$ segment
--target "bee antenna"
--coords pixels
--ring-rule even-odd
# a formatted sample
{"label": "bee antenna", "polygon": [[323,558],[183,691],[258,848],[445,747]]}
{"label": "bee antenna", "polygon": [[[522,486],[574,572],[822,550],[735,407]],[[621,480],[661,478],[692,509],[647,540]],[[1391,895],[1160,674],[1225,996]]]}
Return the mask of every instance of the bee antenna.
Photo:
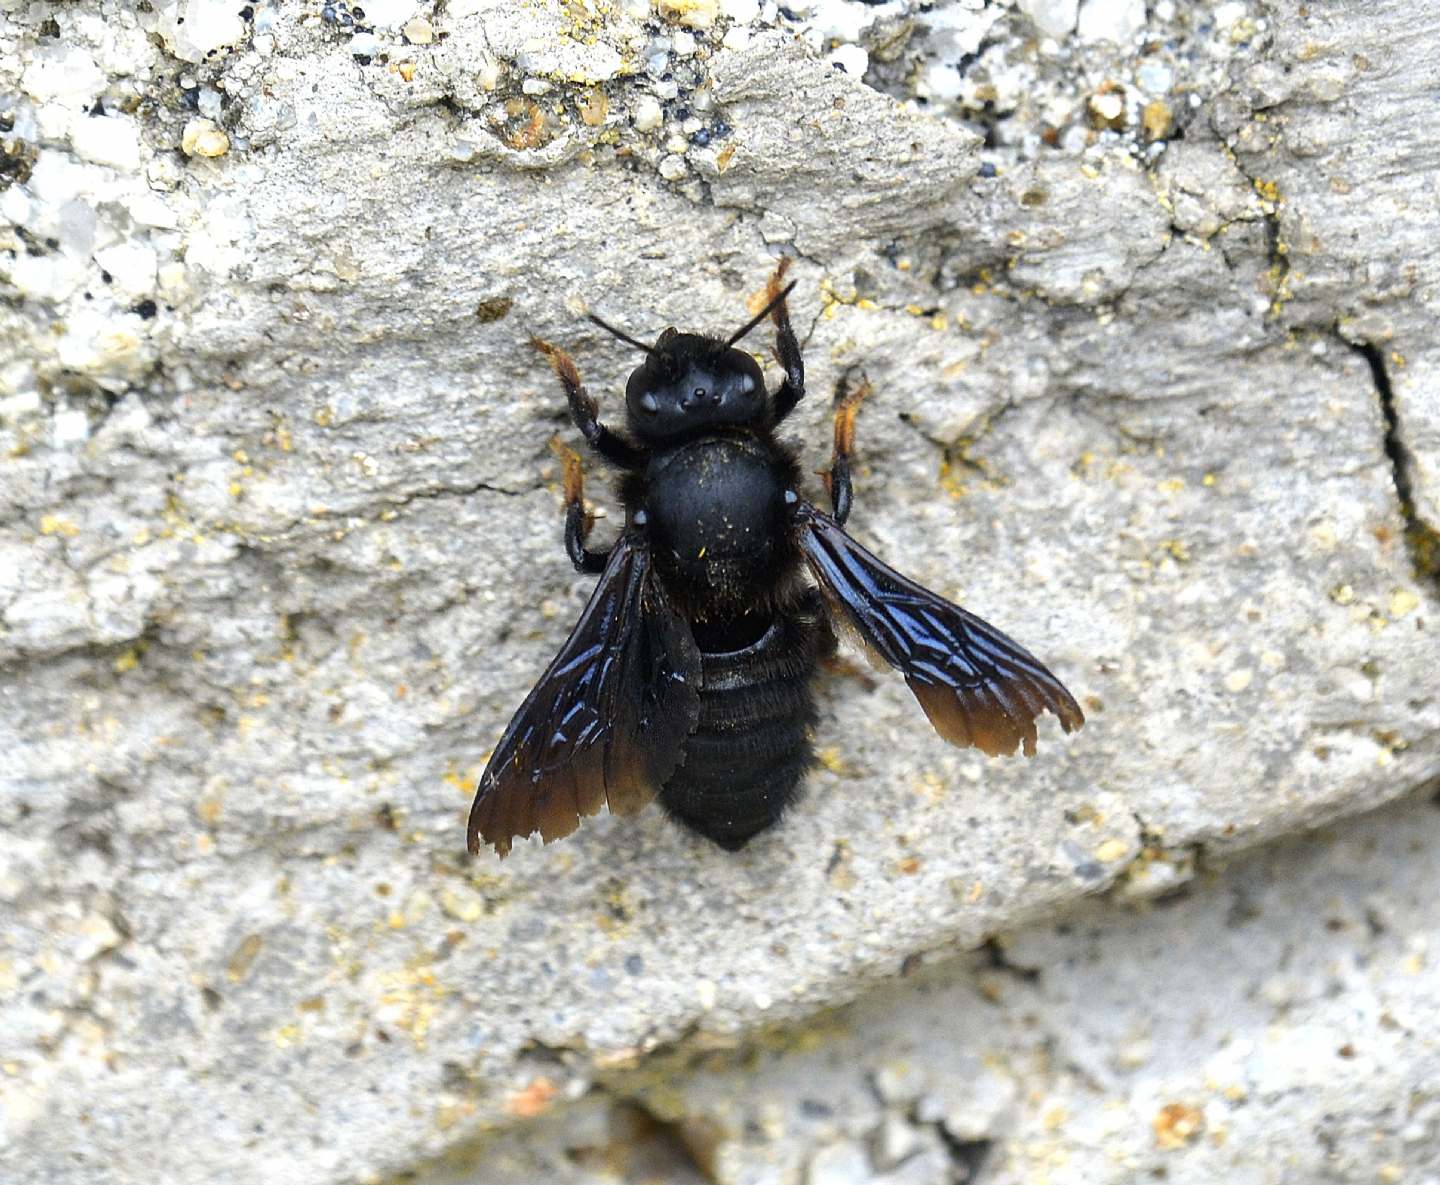
{"label": "bee antenna", "polygon": [[593,313],[589,313],[586,318],[616,338],[653,356],[653,348],[609,324]]}
{"label": "bee antenna", "polygon": [[768,302],[760,312],[731,337],[726,341],[726,348],[730,347],[743,338],[765,319],[775,308],[783,302],[799,281],[792,281],[781,292]]}

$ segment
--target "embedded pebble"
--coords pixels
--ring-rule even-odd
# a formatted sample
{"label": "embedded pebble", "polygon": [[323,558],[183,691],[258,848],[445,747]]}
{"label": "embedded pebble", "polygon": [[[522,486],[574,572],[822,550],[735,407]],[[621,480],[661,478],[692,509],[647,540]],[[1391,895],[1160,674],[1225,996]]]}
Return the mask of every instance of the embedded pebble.
{"label": "embedded pebble", "polygon": [[753,21],[759,16],[761,6],[759,0],[720,0],[719,7],[720,13],[730,20],[739,24],[745,24]]}
{"label": "embedded pebble", "polygon": [[1077,32],[1080,39],[1087,42],[1109,42],[1116,45],[1127,44],[1145,26],[1146,16],[1145,0],[1086,0],[1078,14]]}
{"label": "embedded pebble", "polygon": [[691,28],[707,29],[714,25],[718,12],[718,0],[656,0],[656,6],[664,17]]}
{"label": "embedded pebble", "polygon": [[806,1185],[864,1185],[872,1180],[872,1172],[868,1157],[860,1144],[848,1140],[822,1147],[812,1158],[808,1166],[805,1179]]}
{"label": "embedded pebble", "polygon": [[653,97],[645,96],[638,101],[633,112],[633,124],[638,131],[645,132],[654,130],[660,126],[663,116],[662,107]]}
{"label": "embedded pebble", "polygon": [[352,56],[372,58],[381,52],[382,44],[378,36],[372,33],[362,32],[355,35],[350,39],[349,48]]}
{"label": "embedded pebble", "polygon": [[685,177],[688,171],[684,158],[676,153],[670,153],[661,160],[659,167],[660,174],[665,180],[673,182]]}
{"label": "embedded pebble", "polygon": [[853,44],[843,44],[834,49],[826,58],[831,64],[857,79],[863,77],[868,67],[869,55],[863,47]]}
{"label": "embedded pebble", "polygon": [[158,16],[157,30],[174,56],[188,62],[199,63],[220,50],[234,45],[244,39],[248,28],[239,15],[239,6],[227,0],[172,0],[154,5]]}
{"label": "embedded pebble", "polygon": [[1019,9],[1029,18],[1039,31],[1048,36],[1058,38],[1068,37],[1076,28],[1078,10],[1078,0],[1019,0]]}
{"label": "embedded pebble", "polygon": [[79,118],[72,130],[71,142],[77,154],[83,159],[128,173],[138,172],[141,165],[140,137],[137,126],[130,118],[122,116],[92,116]]}
{"label": "embedded pebble", "polygon": [[210,119],[195,119],[186,124],[182,137],[182,150],[191,157],[216,158],[223,156],[230,150],[229,136]]}

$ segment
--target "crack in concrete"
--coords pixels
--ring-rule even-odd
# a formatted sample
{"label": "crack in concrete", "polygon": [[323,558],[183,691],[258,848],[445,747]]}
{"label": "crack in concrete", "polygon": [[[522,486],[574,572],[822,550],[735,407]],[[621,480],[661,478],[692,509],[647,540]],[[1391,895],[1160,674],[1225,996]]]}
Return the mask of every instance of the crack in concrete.
{"label": "crack in concrete", "polygon": [[1404,527],[1404,539],[1416,579],[1440,592],[1440,530],[1420,517],[1416,506],[1413,481],[1414,457],[1405,441],[1383,350],[1373,342],[1347,340],[1337,327],[1334,332],[1346,346],[1362,356],[1368,365],[1385,426],[1383,449],[1390,463],[1392,479]]}

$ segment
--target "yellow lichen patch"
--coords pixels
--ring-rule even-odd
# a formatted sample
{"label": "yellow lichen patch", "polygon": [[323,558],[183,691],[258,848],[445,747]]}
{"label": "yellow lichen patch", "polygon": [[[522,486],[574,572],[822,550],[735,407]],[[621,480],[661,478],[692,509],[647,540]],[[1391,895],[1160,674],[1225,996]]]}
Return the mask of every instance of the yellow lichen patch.
{"label": "yellow lichen patch", "polygon": [[72,538],[79,534],[79,527],[68,519],[52,514],[46,514],[41,517],[40,524],[41,535],[50,536],[58,535],[67,538]]}
{"label": "yellow lichen patch", "polygon": [[837,747],[826,747],[817,750],[815,755],[820,764],[828,771],[842,777],[857,777],[857,771],[851,766],[844,762]]}
{"label": "yellow lichen patch", "polygon": [[291,1023],[280,1027],[275,1033],[273,1039],[276,1046],[282,1049],[298,1044],[303,1034],[300,1025]]}
{"label": "yellow lichen patch", "polygon": [[1271,203],[1278,203],[1281,199],[1277,182],[1255,178],[1253,184],[1256,193],[1265,201]]}
{"label": "yellow lichen patch", "polygon": [[453,1103],[449,1103],[438,1106],[435,1113],[435,1123],[436,1129],[443,1132],[471,1117],[476,1111],[476,1104],[469,1100],[462,1100]]}
{"label": "yellow lichen patch", "polygon": [[472,923],[478,920],[484,913],[484,900],[470,889],[446,887],[439,890],[439,900],[442,912],[458,921]]}
{"label": "yellow lichen patch", "polygon": [[1420,603],[1419,597],[1409,589],[1399,588],[1392,593],[1388,606],[1388,612],[1393,619],[1399,620],[1417,608]]}
{"label": "yellow lichen patch", "polygon": [[462,795],[468,796],[474,793],[480,770],[476,767],[466,772],[459,771],[453,764],[447,764],[446,772],[442,776],[442,780],[451,785]]}
{"label": "yellow lichen patch", "polygon": [[251,934],[242,941],[232,955],[227,965],[227,977],[232,984],[242,981],[248,974],[255,960],[263,947],[263,938],[257,934]]}
{"label": "yellow lichen patch", "polygon": [[1110,838],[1100,843],[1095,850],[1095,858],[1103,863],[1114,863],[1125,857],[1129,850],[1129,844],[1124,840],[1117,838]]}
{"label": "yellow lichen patch", "polygon": [[141,647],[136,646],[128,649],[115,659],[113,666],[115,673],[123,674],[135,669],[139,664],[143,651]]}
{"label": "yellow lichen patch", "polygon": [[438,983],[432,968],[426,963],[419,963],[395,972],[386,973],[382,978],[382,990],[377,1016],[381,1021],[409,1034],[417,1048],[423,1049],[429,1029],[439,1010],[439,1001],[448,994],[446,989]]}
{"label": "yellow lichen patch", "polygon": [[1152,1121],[1152,1128],[1157,1146],[1166,1150],[1179,1149],[1195,1139],[1204,1129],[1204,1117],[1199,1108],[1183,1103],[1171,1103],[1163,1106]]}

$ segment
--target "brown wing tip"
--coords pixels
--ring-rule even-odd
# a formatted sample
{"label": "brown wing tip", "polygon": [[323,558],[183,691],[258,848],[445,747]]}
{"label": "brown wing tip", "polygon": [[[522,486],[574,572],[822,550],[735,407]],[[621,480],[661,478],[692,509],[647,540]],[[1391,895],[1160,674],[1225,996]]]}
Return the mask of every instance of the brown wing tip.
{"label": "brown wing tip", "polygon": [[1078,703],[1068,691],[1062,688],[1063,698],[1058,704],[1052,705],[1052,709],[1060,720],[1062,730],[1067,734],[1078,731],[1085,723],[1085,716]]}
{"label": "brown wing tip", "polygon": [[938,735],[957,747],[974,747],[991,757],[1012,756],[1019,750],[1028,758],[1035,756],[1037,749],[1037,721],[1046,709],[1056,716],[1064,733],[1072,733],[1084,724],[1083,714],[1067,691],[1063,697],[1046,695],[1037,711],[1014,714],[995,702],[987,702],[977,696],[968,697],[955,688],[911,682],[911,689]]}

